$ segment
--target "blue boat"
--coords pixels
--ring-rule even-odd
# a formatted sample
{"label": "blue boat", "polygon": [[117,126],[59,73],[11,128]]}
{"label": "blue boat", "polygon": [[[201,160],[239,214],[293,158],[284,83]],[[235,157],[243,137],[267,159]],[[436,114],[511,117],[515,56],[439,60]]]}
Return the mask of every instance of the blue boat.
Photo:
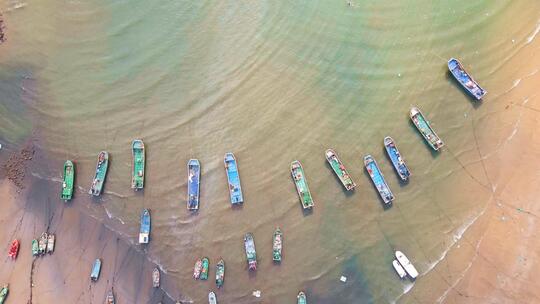
{"label": "blue boat", "polygon": [[394,196],[384,178],[384,176],[381,171],[373,157],[370,155],[366,155],[364,158],[364,163],[367,170],[369,174],[376,189],[386,205],[390,205],[394,199]]}
{"label": "blue boat", "polygon": [[407,181],[411,174],[405,162],[396,146],[394,140],[388,136],[384,138],[384,145],[387,153],[398,175],[402,181]]}
{"label": "blue boat", "polygon": [[187,210],[198,210],[199,206],[200,190],[200,162],[196,159],[190,159],[188,162],[188,185]]}
{"label": "blue boat", "polygon": [[101,267],[101,261],[99,258],[95,260],[93,264],[90,277],[92,281],[96,281],[99,279]]}
{"label": "blue boat", "polygon": [[228,184],[230,195],[231,204],[235,205],[243,203],[243,198],[240,181],[239,173],[236,159],[233,153],[225,153],[224,162],[225,166],[228,180]]}
{"label": "blue boat", "polygon": [[139,240],[139,244],[147,244],[149,243],[149,239],[151,226],[151,222],[150,213],[148,209],[143,209],[142,214],[141,212],[140,229]]}
{"label": "blue boat", "polygon": [[481,100],[487,93],[484,89],[480,87],[480,86],[464,68],[460,61],[452,57],[448,62],[448,67],[450,71],[457,81],[461,84],[463,88],[477,100]]}

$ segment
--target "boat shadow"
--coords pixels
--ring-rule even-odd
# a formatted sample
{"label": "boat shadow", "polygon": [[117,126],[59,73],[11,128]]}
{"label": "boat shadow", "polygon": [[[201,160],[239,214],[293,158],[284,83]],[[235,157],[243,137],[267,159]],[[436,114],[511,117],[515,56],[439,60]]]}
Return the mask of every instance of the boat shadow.
{"label": "boat shadow", "polygon": [[243,208],[243,203],[237,203],[235,204],[231,204],[231,209],[234,210],[239,211],[237,210],[242,210]]}
{"label": "boat shadow", "polygon": [[336,181],[340,187],[341,191],[345,194],[346,197],[350,197],[354,195],[355,188],[351,189],[350,191],[346,189],[343,185],[341,181],[337,175],[333,170],[333,169],[329,163],[325,160],[326,167],[328,168]]}
{"label": "boat shadow", "polygon": [[471,95],[471,93],[466,90],[453,75],[450,71],[446,71],[446,79],[450,82],[461,91],[464,96],[472,103],[474,109],[475,109],[479,108],[482,104],[482,99],[478,100]]}
{"label": "boat shadow", "polygon": [[304,216],[308,216],[313,214],[313,210],[314,206],[310,208],[303,208],[302,204],[300,201],[300,205],[302,209],[303,215]]}
{"label": "boat shadow", "polygon": [[410,127],[419,139],[419,140],[423,142],[423,143],[427,148],[430,151],[432,158],[437,158],[440,154],[440,152],[435,151],[428,143],[414,124],[410,118],[409,121],[409,125]]}
{"label": "boat shadow", "polygon": [[371,185],[371,189],[374,190],[375,194],[379,201],[385,211],[389,209],[393,206],[393,203],[391,202],[388,204],[386,204],[380,195],[375,187],[367,170],[364,165],[364,171],[363,169],[364,175],[369,181]]}

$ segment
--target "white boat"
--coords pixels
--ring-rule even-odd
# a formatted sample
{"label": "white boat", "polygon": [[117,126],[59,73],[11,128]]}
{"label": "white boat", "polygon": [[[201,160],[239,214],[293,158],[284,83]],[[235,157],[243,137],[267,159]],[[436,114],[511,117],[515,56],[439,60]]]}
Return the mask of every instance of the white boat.
{"label": "white boat", "polygon": [[395,256],[397,260],[410,277],[411,279],[415,279],[418,275],[418,271],[416,269],[405,255],[400,251],[395,251]]}
{"label": "white boat", "polygon": [[406,273],[402,266],[401,266],[397,260],[393,260],[392,264],[395,270],[401,279],[405,278],[407,274]]}
{"label": "white boat", "polygon": [[153,273],[152,271],[152,275],[153,287],[155,288],[159,288],[160,284],[160,273],[158,269],[159,268],[154,268]]}
{"label": "white boat", "polygon": [[217,304],[217,300],[216,296],[214,292],[210,292],[208,297],[209,299],[209,304]]}
{"label": "white boat", "polygon": [[55,240],[55,236],[54,234],[50,234],[48,235],[47,246],[47,253],[52,254],[54,252]]}

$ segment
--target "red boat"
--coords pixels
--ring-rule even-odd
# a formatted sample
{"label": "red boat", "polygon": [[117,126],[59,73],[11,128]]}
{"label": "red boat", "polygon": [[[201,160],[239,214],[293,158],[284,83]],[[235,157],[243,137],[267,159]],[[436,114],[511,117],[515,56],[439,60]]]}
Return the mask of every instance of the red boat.
{"label": "red boat", "polygon": [[20,244],[19,240],[15,239],[11,244],[8,254],[8,256],[12,258],[12,259],[16,259],[17,257],[20,245]]}

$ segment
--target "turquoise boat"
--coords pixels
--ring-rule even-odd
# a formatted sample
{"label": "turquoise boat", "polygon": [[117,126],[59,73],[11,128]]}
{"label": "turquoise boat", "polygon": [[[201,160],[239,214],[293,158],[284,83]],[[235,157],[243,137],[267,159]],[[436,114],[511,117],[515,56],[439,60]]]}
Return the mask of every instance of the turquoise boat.
{"label": "turquoise boat", "polygon": [[198,210],[199,206],[200,190],[200,162],[196,159],[190,159],[188,162],[188,181],[187,210]]}
{"label": "turquoise boat", "polygon": [[327,149],[325,153],[325,157],[333,170],[347,191],[353,190],[356,186],[350,175],[335,151],[331,149]]}
{"label": "turquoise boat", "polygon": [[307,298],[304,292],[300,291],[297,297],[297,304],[307,304]]}
{"label": "turquoise boat", "polygon": [[96,281],[99,279],[101,267],[101,261],[99,258],[95,260],[93,264],[90,277],[92,281]]}
{"label": "turquoise boat", "polygon": [[199,279],[202,280],[206,280],[208,279],[209,271],[209,259],[206,257],[205,256],[202,260],[202,267]]}
{"label": "turquoise boat", "polygon": [[140,227],[139,240],[139,244],[147,244],[149,243],[149,239],[151,227],[151,220],[150,213],[148,209],[143,209],[142,213],[141,211]]}
{"label": "turquoise boat", "polygon": [[228,186],[230,194],[230,200],[233,205],[239,204],[243,203],[243,198],[241,186],[240,181],[239,172],[236,159],[233,153],[225,153],[224,163],[226,170],[228,182]]}
{"label": "turquoise boat", "polygon": [[98,196],[101,194],[107,173],[109,157],[108,152],[104,151],[101,151],[98,156],[98,160],[95,173],[91,187],[88,193],[94,196]]}
{"label": "turquoise boat", "polygon": [[144,188],[145,166],[145,149],[143,141],[138,139],[132,141],[132,173],[131,188],[136,190],[140,190]]}
{"label": "turquoise boat", "polygon": [[365,167],[369,174],[374,185],[383,201],[384,201],[385,205],[389,206],[392,202],[394,200],[394,196],[385,180],[384,176],[373,157],[370,155],[366,155],[364,158]]}
{"label": "turquoise boat", "polygon": [[312,208],[314,204],[313,198],[312,197],[306,180],[305,175],[303,168],[301,164],[298,160],[294,160],[291,164],[290,168],[292,177],[303,208],[308,209]]}
{"label": "turquoise boat", "polygon": [[443,142],[431,127],[428,121],[420,110],[420,109],[416,107],[412,107],[410,111],[410,118],[414,124],[431,148],[437,151],[444,146]]}

